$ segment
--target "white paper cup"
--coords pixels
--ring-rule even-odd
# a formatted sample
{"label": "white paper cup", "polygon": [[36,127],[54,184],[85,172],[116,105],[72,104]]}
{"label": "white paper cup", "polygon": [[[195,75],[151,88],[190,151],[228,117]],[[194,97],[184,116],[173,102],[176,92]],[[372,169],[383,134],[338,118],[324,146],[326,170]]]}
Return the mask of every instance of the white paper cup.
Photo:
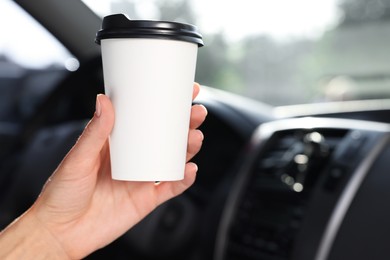
{"label": "white paper cup", "polygon": [[168,22],[148,21],[131,21],[125,16],[120,14],[104,17],[102,29],[98,32],[96,41],[101,44],[105,91],[113,102],[115,113],[115,124],[109,140],[110,147],[112,178],[117,180],[136,181],[173,181],[183,179],[185,167],[192,94],[196,65],[198,47],[203,45],[200,35],[192,25]]}

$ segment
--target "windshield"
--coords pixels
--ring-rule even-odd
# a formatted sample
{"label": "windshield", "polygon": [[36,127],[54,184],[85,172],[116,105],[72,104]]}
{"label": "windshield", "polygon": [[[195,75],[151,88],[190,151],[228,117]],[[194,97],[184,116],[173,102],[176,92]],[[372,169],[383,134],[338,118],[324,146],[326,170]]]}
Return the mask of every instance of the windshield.
{"label": "windshield", "polygon": [[191,23],[197,26],[203,35],[205,44],[199,51],[196,81],[204,85],[222,89],[255,99],[273,105],[283,105],[345,100],[390,98],[390,46],[390,0],[325,0],[321,1],[303,0],[288,1],[280,0],[242,0],[238,1],[224,0],[111,0],[102,1],[82,0],[101,16],[113,13],[126,13],[131,19],[157,19]]}

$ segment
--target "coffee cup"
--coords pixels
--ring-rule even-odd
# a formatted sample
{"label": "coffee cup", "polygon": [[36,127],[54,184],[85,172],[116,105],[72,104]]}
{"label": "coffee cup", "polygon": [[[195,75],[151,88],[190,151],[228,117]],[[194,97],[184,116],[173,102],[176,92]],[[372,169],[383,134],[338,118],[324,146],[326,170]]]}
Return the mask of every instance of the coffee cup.
{"label": "coffee cup", "polygon": [[193,87],[195,75],[198,48],[203,46],[202,36],[194,25],[165,21],[139,20],[130,20],[125,14],[115,14],[104,17],[102,27],[97,33],[95,42],[101,45],[105,93],[109,96],[113,104],[115,112],[115,124],[109,139],[112,178],[116,180],[133,181],[174,181],[183,179],[185,165]]}

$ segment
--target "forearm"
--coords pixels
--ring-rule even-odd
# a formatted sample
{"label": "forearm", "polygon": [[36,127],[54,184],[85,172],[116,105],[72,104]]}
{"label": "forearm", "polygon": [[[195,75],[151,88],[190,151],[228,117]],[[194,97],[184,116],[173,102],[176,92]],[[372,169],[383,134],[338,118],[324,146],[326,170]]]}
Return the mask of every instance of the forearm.
{"label": "forearm", "polygon": [[68,259],[68,257],[59,245],[59,243],[51,236],[50,232],[40,225],[40,223],[32,216],[27,213],[22,216],[11,224],[3,231],[0,234],[0,259],[34,259],[38,260],[43,259]]}

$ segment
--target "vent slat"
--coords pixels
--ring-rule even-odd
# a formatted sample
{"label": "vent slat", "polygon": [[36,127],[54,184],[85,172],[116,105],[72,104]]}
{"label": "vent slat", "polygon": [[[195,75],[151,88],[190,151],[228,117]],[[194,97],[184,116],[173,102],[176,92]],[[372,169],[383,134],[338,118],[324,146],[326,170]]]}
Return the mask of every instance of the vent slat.
{"label": "vent slat", "polygon": [[[310,144],[305,141],[307,133],[292,130],[278,133],[271,137],[269,147],[258,160],[257,166],[251,174],[240,204],[228,234],[227,253],[227,259],[238,259],[243,260],[248,259],[285,260],[289,259],[296,235],[300,228],[311,191],[319,175],[323,170],[335,147],[345,135],[347,131],[339,130],[320,132],[324,138],[324,144]],[[306,177],[303,190],[294,190],[293,182],[297,180],[303,172]],[[308,156],[307,165],[300,165],[294,161],[297,155]],[[310,149],[320,149],[326,147],[328,153],[324,155],[309,154]]]}

